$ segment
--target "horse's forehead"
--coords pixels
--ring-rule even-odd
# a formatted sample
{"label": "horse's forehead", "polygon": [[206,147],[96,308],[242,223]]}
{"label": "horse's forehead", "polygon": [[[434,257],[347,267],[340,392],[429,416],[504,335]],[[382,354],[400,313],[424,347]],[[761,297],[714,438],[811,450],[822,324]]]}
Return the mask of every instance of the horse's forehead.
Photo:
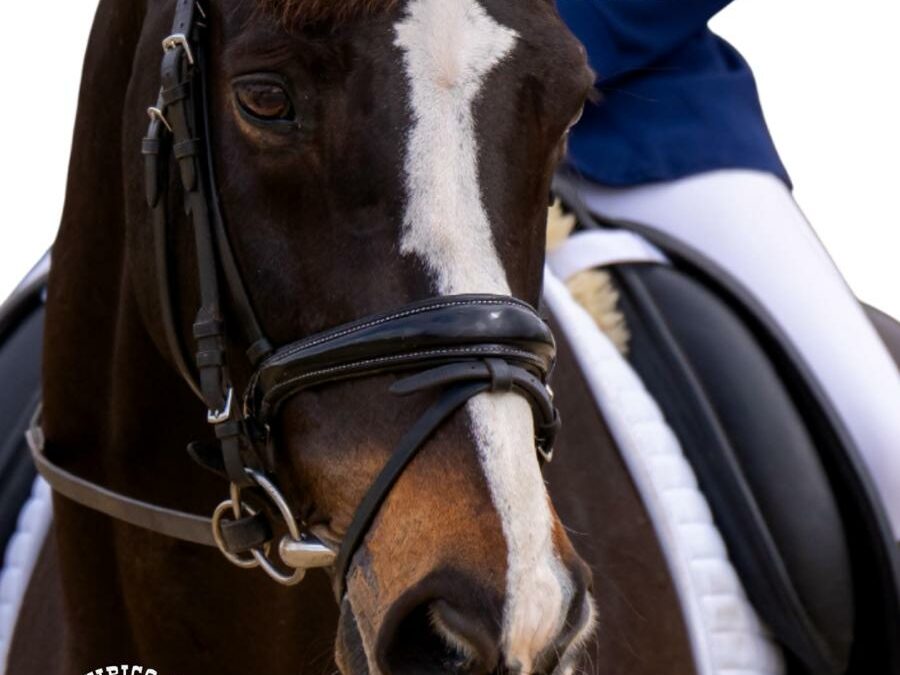
{"label": "horse's forehead", "polygon": [[322,21],[339,22],[366,15],[370,15],[390,10],[399,4],[400,0],[257,0],[261,6],[290,23],[301,23]]}
{"label": "horse's forehead", "polygon": [[473,111],[474,100],[482,92],[487,75],[507,57],[516,44],[517,34],[492,19],[477,1],[410,0],[404,17],[396,26],[396,45],[401,49],[409,83],[412,120],[406,153],[407,207],[400,250],[419,257],[431,273],[437,291],[443,294],[476,293],[509,294],[510,288],[495,245],[488,217],[482,202],[478,162],[479,150]]}

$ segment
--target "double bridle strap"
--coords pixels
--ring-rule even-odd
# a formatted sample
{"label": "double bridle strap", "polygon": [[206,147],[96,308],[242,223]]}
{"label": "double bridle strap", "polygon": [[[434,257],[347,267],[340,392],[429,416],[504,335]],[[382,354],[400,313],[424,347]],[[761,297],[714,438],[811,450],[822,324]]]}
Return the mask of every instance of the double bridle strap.
{"label": "double bridle strap", "polygon": [[[432,434],[470,399],[485,392],[508,393],[525,397],[534,412],[536,445],[541,463],[550,460],[559,420],[547,382],[555,357],[555,342],[547,325],[530,305],[507,296],[470,295],[433,298],[347,324],[275,350],[265,338],[245,288],[227,234],[217,196],[209,133],[204,40],[205,16],[195,0],[178,0],[172,35],[163,41],[162,86],[141,151],[145,159],[146,197],[153,216],[161,315],[171,359],[190,387],[204,403],[217,440],[190,444],[189,453],[196,461],[230,481],[229,497],[207,518],[132,499],[75,476],[46,457],[47,444],[37,414],[27,437],[38,469],[56,491],[81,504],[131,524],[186,541],[218,547],[229,560],[243,568],[261,567],[274,579],[288,585],[300,582],[308,568],[335,566],[335,590],[340,600],[351,560],[397,480]],[[306,534],[283,496],[274,475],[277,446],[272,430],[284,403],[301,391],[376,375],[395,375],[391,393],[399,397],[434,390],[435,400],[402,437],[362,501],[337,553]],[[178,327],[176,305],[171,283],[168,181],[170,156],[178,168],[185,210],[193,224],[201,300],[193,328],[196,355],[189,358]],[[247,346],[246,355],[254,371],[242,397],[236,397],[226,355],[228,339]],[[229,315],[239,323],[239,335],[227,334],[220,286],[224,282],[230,302]],[[285,531],[274,554],[271,550],[275,531]]]}

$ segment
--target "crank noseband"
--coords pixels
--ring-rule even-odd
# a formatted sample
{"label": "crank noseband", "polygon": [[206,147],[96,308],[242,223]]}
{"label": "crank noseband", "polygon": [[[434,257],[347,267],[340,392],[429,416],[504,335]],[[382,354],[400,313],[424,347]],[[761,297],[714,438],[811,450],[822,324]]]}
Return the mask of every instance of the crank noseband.
{"label": "crank noseband", "polygon": [[436,400],[398,442],[388,462],[360,504],[334,561],[336,592],[340,598],[352,557],[396,481],[435,430],[472,397],[487,392],[519,394],[529,401],[535,418],[535,441],[541,462],[549,461],[559,421],[546,380],[555,361],[555,343],[547,325],[530,306],[513,298],[489,295],[468,295],[434,298],[379,315],[372,316],[305,339],[277,350],[256,369],[245,394],[241,421],[217,423],[217,429],[227,430],[214,445],[193,444],[192,453],[201,464],[232,480],[231,499],[220,505],[214,524],[220,548],[230,561],[243,567],[261,566],[274,578],[285,584],[292,576],[278,572],[252,537],[245,544],[253,544],[245,558],[229,548],[223,527],[227,526],[233,539],[245,524],[249,529],[258,513],[241,502],[240,490],[263,487],[291,532],[281,543],[282,561],[289,563],[284,550],[296,552],[302,543],[317,546],[299,533],[268,473],[273,472],[277,441],[271,431],[284,404],[299,392],[348,380],[387,374],[398,376],[389,392],[398,397],[433,390],[438,392]]}
{"label": "crank noseband", "polygon": [[[555,357],[555,343],[548,326],[528,304],[509,297],[489,295],[464,295],[432,298],[381,314],[365,318],[279,349],[263,362],[252,378],[245,399],[246,413],[267,424],[278,413],[285,400],[302,390],[329,382],[389,373],[438,368],[442,366],[479,361],[513,365],[543,380],[550,373]],[[479,373],[509,388],[514,382],[503,383],[503,372]],[[466,379],[467,370],[453,369],[459,380]],[[396,389],[397,393],[412,393],[407,385]],[[426,381],[417,379],[423,389]]]}
{"label": "crank noseband", "polygon": [[[196,0],[177,0],[172,34],[163,41],[160,94],[149,111],[150,125],[142,145],[147,203],[152,213],[161,319],[173,364],[208,409],[207,419],[215,430],[215,441],[190,444],[189,453],[201,464],[230,481],[229,496],[209,519],[122,496],[67,472],[45,456],[46,444],[37,415],[28,436],[38,470],[59,493],[111,517],[179,539],[218,547],[231,562],[243,568],[261,567],[275,580],[288,586],[299,582],[309,568],[334,566],[334,587],[339,600],[344,594],[346,577],[352,558],[397,479],[437,429],[475,395],[491,392],[518,395],[528,400],[534,414],[536,447],[541,463],[550,460],[559,420],[547,382],[555,359],[555,344],[549,328],[532,307],[511,297],[487,295],[438,297],[365,318],[274,350],[264,335],[236,264],[218,199],[211,150],[206,86],[205,13]],[[434,390],[435,400],[403,436],[362,501],[337,553],[307,535],[279,488],[274,468],[278,444],[272,430],[285,402],[302,391],[343,381],[386,374],[397,376],[390,392],[399,397]],[[180,178],[184,208],[193,224],[201,302],[193,327],[196,354],[188,355],[177,322],[170,274],[168,170],[173,158]],[[227,344],[244,344],[253,374],[242,398],[236,395],[226,355]],[[224,284],[238,333],[226,332],[221,288]],[[273,547],[275,531],[287,531]]]}

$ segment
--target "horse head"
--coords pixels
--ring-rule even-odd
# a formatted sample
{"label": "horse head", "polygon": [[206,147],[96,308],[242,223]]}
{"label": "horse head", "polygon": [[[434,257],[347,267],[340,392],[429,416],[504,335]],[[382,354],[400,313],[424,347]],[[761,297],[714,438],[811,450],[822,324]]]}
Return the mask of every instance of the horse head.
{"label": "horse head", "polygon": [[[389,0],[317,2],[313,0],[226,1],[203,4],[208,35],[206,113],[218,201],[240,274],[265,335],[277,346],[425,298],[469,294],[512,296],[535,305],[540,300],[547,202],[553,170],[564,154],[567,131],[576,120],[593,81],[584,52],[547,0]],[[436,432],[395,483],[337,585],[343,589],[335,656],[342,672],[567,672],[593,622],[589,571],[576,554],[548,498],[535,445],[535,424],[529,403],[515,393],[487,392],[477,395]],[[284,400],[271,428],[275,474],[291,508],[325,545],[338,549],[356,512],[404,431],[413,425],[435,395],[427,390],[402,399],[389,393],[397,375],[377,374],[299,391]],[[138,178],[128,184],[127,261],[146,332],[172,366],[173,359],[160,318],[151,229]],[[158,90],[159,41],[171,22],[171,2],[149,6],[134,64],[129,98],[154,99]],[[187,339],[199,291],[190,261],[194,253],[188,218],[179,213],[169,242],[176,256],[177,332]],[[254,378],[239,341],[228,335],[236,390]],[[137,125],[126,121],[126,138]]]}

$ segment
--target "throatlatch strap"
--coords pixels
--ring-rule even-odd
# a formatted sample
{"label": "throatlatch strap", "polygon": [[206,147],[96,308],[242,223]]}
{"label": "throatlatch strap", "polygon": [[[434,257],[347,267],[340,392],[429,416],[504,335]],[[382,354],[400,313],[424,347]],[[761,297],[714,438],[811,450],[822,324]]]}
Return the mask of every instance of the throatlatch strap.
{"label": "throatlatch strap", "polygon": [[[191,543],[217,547],[210,518],[167,508],[132,498],[87,481],[65,470],[48,459],[46,455],[46,441],[40,422],[41,410],[39,406],[33,418],[26,436],[36,469],[55,491],[74,502],[115,519],[166,536]],[[265,518],[260,514],[231,522],[221,530],[226,549],[231,553],[239,554],[264,545],[273,539],[271,529]]]}

